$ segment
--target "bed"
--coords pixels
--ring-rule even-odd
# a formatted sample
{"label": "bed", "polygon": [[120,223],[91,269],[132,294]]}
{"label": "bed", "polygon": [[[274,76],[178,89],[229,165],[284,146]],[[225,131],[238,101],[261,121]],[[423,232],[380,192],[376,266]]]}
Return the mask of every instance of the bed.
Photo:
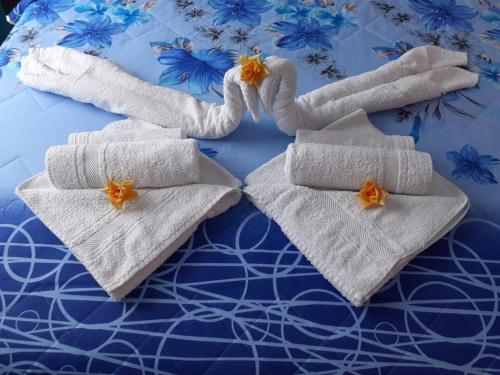
{"label": "bed", "polygon": [[[1,373],[80,374],[217,374],[225,372],[235,374],[500,374],[500,203],[498,181],[500,177],[500,92],[500,8],[491,0],[332,1],[328,0],[22,0],[8,17],[16,25],[0,49],[0,363]],[[211,102],[222,103],[220,75],[184,76],[180,81],[172,78],[168,71],[182,72],[183,64],[165,66],[158,57],[168,48],[186,48],[193,62],[203,64],[200,55],[215,47],[235,62],[240,54],[278,55],[293,60],[299,71],[299,93],[375,68],[419,45],[432,44],[470,53],[470,68],[480,74],[480,82],[475,88],[447,94],[439,99],[369,116],[387,134],[413,135],[419,150],[431,152],[436,170],[461,188],[472,200],[468,216],[444,237],[410,263],[362,308],[353,307],[318,273],[275,224],[245,199],[222,215],[204,222],[190,239],[150,277],[120,303],[109,298],[67,249],[14,194],[15,185],[43,169],[45,151],[50,145],[64,144],[70,132],[95,130],[120,117],[72,100],[26,88],[15,78],[22,58],[30,47],[58,44],[115,61],[143,80],[184,91]],[[236,132],[223,139],[200,142],[202,151],[241,178],[285,149],[293,139],[278,131],[270,117],[255,125],[247,114]]]}

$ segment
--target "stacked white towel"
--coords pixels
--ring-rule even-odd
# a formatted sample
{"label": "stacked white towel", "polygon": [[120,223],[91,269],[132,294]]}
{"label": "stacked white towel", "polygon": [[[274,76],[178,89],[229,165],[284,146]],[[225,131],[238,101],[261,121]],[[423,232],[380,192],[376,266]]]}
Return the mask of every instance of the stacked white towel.
{"label": "stacked white towel", "polygon": [[[197,161],[189,161],[199,164],[198,182],[180,186],[162,187],[151,189],[137,189],[140,200],[132,202],[120,211],[113,209],[100,189],[83,188],[71,189],[58,189],[52,184],[47,171],[35,176],[20,184],[16,190],[18,195],[62,242],[67,246],[107,293],[117,299],[123,298],[143,281],[189,238],[203,220],[219,215],[237,203],[241,199],[240,182],[222,167],[207,157],[197,152]],[[102,150],[103,144],[108,149],[121,150],[124,146],[127,152],[134,151],[136,158],[149,151],[142,143],[112,143],[91,145],[64,146],[49,153],[63,149],[65,155],[81,156],[77,150],[84,150],[83,155],[96,146],[96,150]],[[178,159],[168,159],[167,154],[149,154],[151,165],[155,165],[155,173],[160,171],[162,163],[167,170],[173,171],[169,162],[179,166],[185,161]],[[62,184],[70,183],[72,168],[66,168],[69,176],[58,173],[56,177],[52,174],[52,180]],[[158,176],[148,176],[136,175],[134,182],[142,186],[141,178],[154,179],[145,185],[159,185]],[[128,172],[137,174],[137,169],[130,169],[126,174],[123,170],[117,178],[130,178]],[[122,139],[117,131],[113,137],[113,141],[128,141],[128,134]],[[177,141],[188,145],[191,158],[194,141]],[[59,158],[48,155],[49,165]],[[102,141],[99,135],[85,139]],[[98,186],[97,180],[85,186]],[[165,173],[162,177],[169,183],[168,177]],[[100,183],[104,180],[103,175],[99,175]],[[90,170],[83,168],[84,176]],[[160,150],[160,142],[155,142]],[[107,155],[106,150],[99,155]],[[108,171],[112,177],[114,171]],[[76,163],[68,163],[74,167]],[[171,140],[167,147],[172,146]],[[79,182],[89,182],[84,179]]]}
{"label": "stacked white towel", "polygon": [[[360,206],[356,192],[313,188],[297,186],[290,183],[285,173],[286,156],[284,152],[245,178],[246,185],[244,191],[256,206],[279,224],[283,231],[291,241],[323,275],[328,280],[350,301],[357,306],[363,305],[390,279],[396,275],[411,259],[438,240],[462,219],[469,207],[468,199],[459,189],[434,172],[429,194],[425,196],[391,194],[384,207],[365,210]],[[338,122],[320,133],[334,132]],[[373,133],[375,128],[370,125],[365,127],[366,134]],[[358,135],[363,133],[363,124],[357,127]],[[377,137],[384,137],[379,131]]]}
{"label": "stacked white towel", "polygon": [[388,192],[400,194],[427,195],[431,187],[433,169],[430,154],[411,150],[406,150],[348,146],[344,146],[310,143],[301,144],[290,144],[286,152],[285,173],[292,184],[305,186],[346,190],[359,190],[365,180],[370,179],[376,182]]}

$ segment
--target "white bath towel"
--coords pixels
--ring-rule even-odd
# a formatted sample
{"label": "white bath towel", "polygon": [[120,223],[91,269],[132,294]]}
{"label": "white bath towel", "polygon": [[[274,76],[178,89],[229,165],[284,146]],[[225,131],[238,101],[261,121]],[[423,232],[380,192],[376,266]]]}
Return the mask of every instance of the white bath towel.
{"label": "white bath towel", "polygon": [[391,136],[382,135],[379,130],[373,126],[364,110],[359,110],[336,121],[319,131],[309,130],[297,130],[295,143],[312,143],[325,144],[368,147],[388,149],[415,149],[414,139],[409,136],[401,136],[397,135]]}
{"label": "white bath towel", "polygon": [[319,130],[330,123],[359,109],[363,109],[368,113],[395,108],[438,97],[447,92],[475,86],[479,78],[477,74],[458,68],[467,64],[467,54],[448,50],[433,46],[424,46],[410,50],[397,60],[388,63],[375,70],[332,83],[295,98],[297,78],[295,66],[289,60],[273,57],[267,60],[270,75],[264,80],[258,90],[259,97],[268,113],[274,113],[278,128],[289,135],[294,135],[297,129]]}
{"label": "white bath towel", "polygon": [[217,105],[201,101],[190,95],[171,89],[150,84],[131,75],[114,62],[79,52],[75,50],[57,46],[45,48],[31,48],[27,57],[23,58],[18,76],[21,81],[31,87],[69,97],[75,100],[92,104],[105,110],[160,125],[169,128],[182,128],[186,135],[199,138],[220,138],[235,130],[239,124],[242,116],[248,108],[257,122],[258,118],[258,98],[255,86],[247,84],[240,79],[240,65],[227,71],[224,78],[224,105]]}
{"label": "white bath towel", "polygon": [[[120,142],[93,144],[69,145],[56,146],[49,148],[46,154],[46,167],[48,178],[57,189],[72,189],[103,188],[109,179],[119,182],[126,180],[132,180],[136,188],[153,188],[177,186],[195,183],[199,181],[200,168],[198,147],[196,140],[166,140],[162,141],[134,142]],[[120,134],[116,134],[115,138],[128,136],[125,131]]]}
{"label": "white bath towel", "polygon": [[163,128],[156,125],[156,129],[146,126],[140,125],[134,129],[127,130],[123,129],[119,130],[120,134],[117,134],[116,128],[120,128],[120,125],[112,125],[111,130],[105,128],[101,131],[82,132],[76,133],[71,133],[68,138],[68,144],[86,144],[90,143],[94,144],[116,142],[137,142],[151,140],[180,139],[185,138],[181,129],[179,128]]}
{"label": "white bath towel", "polygon": [[[465,194],[437,173],[433,173],[430,193],[424,196],[390,194],[385,207],[362,210],[356,192],[310,188],[291,184],[285,173],[286,154],[283,153],[247,176],[244,191],[252,202],[268,216],[275,220],[293,244],[300,250],[328,281],[332,283],[347,299],[357,306],[362,305],[419,253],[430,246],[450,230],[461,220],[468,210],[469,202]],[[369,122],[352,121],[354,117],[362,118],[367,116],[362,111],[340,120],[325,128],[324,132],[344,134],[351,128],[354,139],[365,139],[370,136],[379,139],[386,137]]]}
{"label": "white bath towel", "polygon": [[285,173],[291,183],[295,185],[324,188],[359,191],[365,180],[370,179],[376,182],[388,192],[400,194],[425,195],[430,191],[432,179],[432,160],[429,154],[413,150],[389,149],[349,146],[308,143],[299,144],[290,144],[286,152]]}
{"label": "white bath towel", "polygon": [[[219,215],[237,203],[241,199],[240,182],[227,171],[205,155],[199,153],[200,176],[199,183],[173,187],[150,189],[138,189],[140,200],[129,203],[122,212],[112,208],[105,195],[97,189],[56,189],[50,181],[46,172],[37,175],[20,184],[15,191],[18,195],[59,239],[65,244],[82,263],[106,292],[115,299],[123,298],[143,281],[189,238],[203,220]],[[104,128],[108,131],[114,127],[126,131],[115,131],[114,140],[118,142],[125,141],[124,133],[129,130],[137,130],[137,121],[126,120],[112,123]],[[96,140],[90,136],[89,141]],[[155,128],[151,124],[144,125]]]}

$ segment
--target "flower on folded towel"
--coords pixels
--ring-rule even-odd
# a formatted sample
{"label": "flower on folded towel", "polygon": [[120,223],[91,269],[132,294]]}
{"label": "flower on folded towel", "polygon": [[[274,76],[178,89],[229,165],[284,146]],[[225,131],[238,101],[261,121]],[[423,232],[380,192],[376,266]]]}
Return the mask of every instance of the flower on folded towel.
{"label": "flower on folded towel", "polygon": [[138,200],[139,196],[138,192],[134,190],[133,181],[129,180],[124,181],[120,184],[117,183],[110,179],[108,182],[106,187],[101,191],[107,194],[108,200],[114,208],[118,210],[122,210],[125,202]]}
{"label": "flower on folded towel", "polygon": [[260,54],[250,57],[246,55],[240,56],[241,72],[241,80],[251,85],[259,86],[264,78],[269,75],[269,71],[265,63],[263,62]]}
{"label": "flower on folded towel", "polygon": [[379,186],[377,183],[370,179],[366,179],[358,195],[359,200],[363,208],[366,209],[372,206],[385,206],[386,201],[389,194]]}

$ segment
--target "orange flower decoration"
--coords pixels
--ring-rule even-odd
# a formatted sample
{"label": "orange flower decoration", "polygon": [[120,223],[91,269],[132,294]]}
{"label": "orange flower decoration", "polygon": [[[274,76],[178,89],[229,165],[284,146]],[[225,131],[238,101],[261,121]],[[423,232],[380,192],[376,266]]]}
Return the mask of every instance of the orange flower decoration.
{"label": "orange flower decoration", "polygon": [[139,194],[134,189],[133,181],[129,180],[123,181],[120,185],[112,180],[108,180],[107,187],[101,190],[106,194],[107,194],[108,200],[114,208],[118,210],[122,210],[125,202],[130,201],[134,201],[139,199]]}
{"label": "orange flower decoration", "polygon": [[259,86],[264,78],[270,74],[270,73],[266,65],[262,60],[260,54],[250,57],[246,55],[242,55],[240,58],[241,70],[241,80],[249,84]]}
{"label": "orange flower decoration", "polygon": [[372,206],[385,206],[386,200],[389,195],[387,192],[377,185],[373,180],[367,179],[363,184],[362,188],[358,194],[358,198],[364,210]]}

